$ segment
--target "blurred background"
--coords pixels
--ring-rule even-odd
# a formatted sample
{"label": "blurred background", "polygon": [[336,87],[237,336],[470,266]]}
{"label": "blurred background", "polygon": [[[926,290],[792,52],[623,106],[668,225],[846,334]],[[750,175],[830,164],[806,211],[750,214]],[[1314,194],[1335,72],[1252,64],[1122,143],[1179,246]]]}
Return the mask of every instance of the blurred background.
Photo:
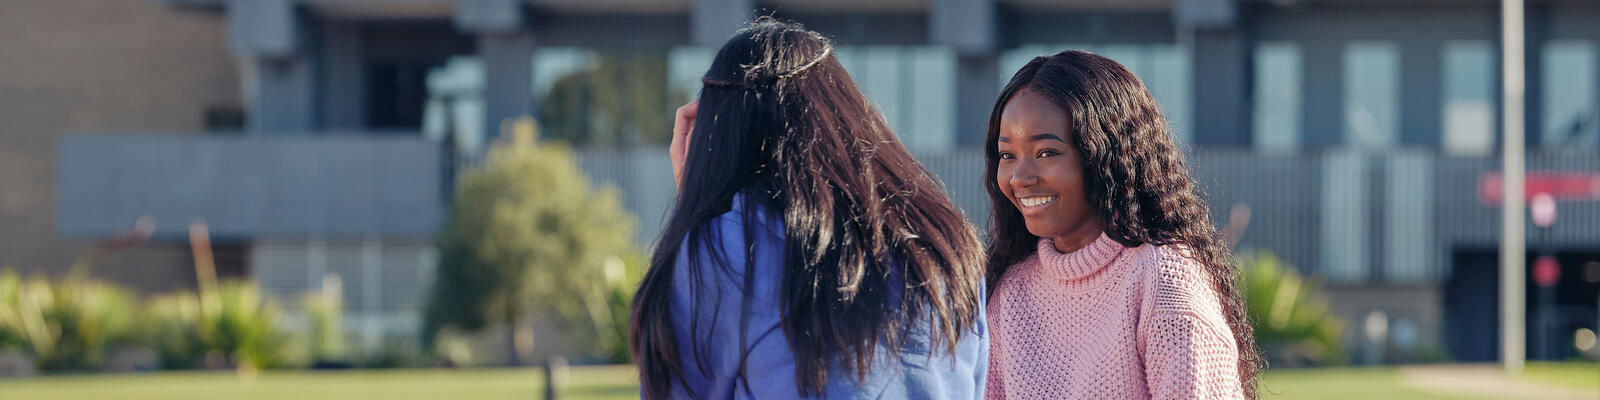
{"label": "blurred background", "polygon": [[[771,15],[823,32],[838,43],[837,55],[898,134],[979,227],[989,226],[979,147],[995,95],[1016,69],[1033,57],[1078,48],[1114,58],[1134,71],[1158,98],[1210,201],[1215,221],[1236,244],[1259,337],[1273,362],[1266,398],[1600,398],[1595,332],[1600,314],[1600,1],[1528,1],[1526,11],[1526,192],[1538,215],[1527,221],[1526,372],[1502,375],[1500,326],[1501,4],[1495,1],[1201,0],[2,0],[0,10],[0,375],[36,378],[0,380],[0,397],[461,397],[531,398],[564,387],[569,398],[636,397],[626,352],[626,304],[675,192],[665,151],[674,108],[693,97],[717,47],[752,16]],[[547,366],[542,368],[459,369],[474,366]],[[373,372],[384,367],[456,367]],[[126,375],[113,372],[197,370]]]}

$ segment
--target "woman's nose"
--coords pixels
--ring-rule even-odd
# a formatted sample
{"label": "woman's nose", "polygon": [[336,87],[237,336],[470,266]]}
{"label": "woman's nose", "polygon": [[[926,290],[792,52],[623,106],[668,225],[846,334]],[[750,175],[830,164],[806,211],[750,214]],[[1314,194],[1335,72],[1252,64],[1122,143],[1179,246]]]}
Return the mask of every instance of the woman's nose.
{"label": "woman's nose", "polygon": [[1024,187],[1033,185],[1039,183],[1039,177],[1034,171],[1034,166],[1029,162],[1024,161],[1018,163],[1010,178],[1011,185],[1015,187]]}

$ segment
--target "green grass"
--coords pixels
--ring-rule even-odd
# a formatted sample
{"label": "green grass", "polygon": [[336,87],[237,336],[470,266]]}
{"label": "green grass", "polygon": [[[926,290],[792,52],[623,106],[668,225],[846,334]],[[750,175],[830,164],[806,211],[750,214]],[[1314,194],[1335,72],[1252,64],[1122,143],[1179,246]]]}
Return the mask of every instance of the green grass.
{"label": "green grass", "polygon": [[1526,365],[1522,378],[1529,381],[1559,385],[1576,389],[1593,391],[1600,390],[1600,364],[1591,361],[1589,362],[1533,362]]}
{"label": "green grass", "polygon": [[[522,369],[322,371],[267,372],[253,379],[242,379],[236,374],[225,372],[173,372],[121,375],[54,376],[10,381],[0,380],[0,397],[9,400],[32,399],[122,399],[126,400],[185,399],[228,399],[232,400],[277,399],[302,400],[345,399],[378,399],[391,400],[414,399],[539,399],[543,397],[543,379],[540,369]],[[575,367],[571,369],[567,399],[635,399],[638,395],[634,376],[630,367],[604,366],[600,367]]]}
{"label": "green grass", "polygon": [[1396,368],[1376,367],[1372,368],[1331,368],[1270,370],[1265,376],[1259,398],[1265,399],[1292,399],[1296,400],[1331,399],[1416,399],[1421,400],[1444,399],[1454,399],[1454,397],[1443,397],[1411,389],[1403,386]]}
{"label": "green grass", "polygon": [[[418,399],[542,399],[543,381],[540,369],[515,369],[316,371],[273,371],[248,380],[228,372],[167,372],[140,374],[51,376],[28,379],[0,380],[0,399],[124,399],[128,400],[163,399],[240,399],[336,400],[366,398],[389,400]],[[1262,399],[1463,399],[1433,394],[1405,386],[1396,367],[1362,368],[1281,369],[1269,371],[1264,380]],[[572,367],[566,399],[634,399],[638,392],[632,369],[626,366]],[[1522,379],[1541,384],[1593,390],[1600,384],[1600,371],[1595,363],[1530,363]]]}

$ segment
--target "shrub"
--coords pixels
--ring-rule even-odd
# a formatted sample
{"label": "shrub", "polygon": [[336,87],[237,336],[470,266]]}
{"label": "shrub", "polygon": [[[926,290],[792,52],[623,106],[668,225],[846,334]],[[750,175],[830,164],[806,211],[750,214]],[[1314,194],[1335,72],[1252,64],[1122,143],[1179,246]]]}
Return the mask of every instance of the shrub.
{"label": "shrub", "polygon": [[1317,285],[1304,279],[1293,267],[1264,250],[1240,256],[1241,269],[1244,274],[1244,293],[1250,318],[1254,326],[1257,342],[1275,365],[1293,366],[1298,365],[1325,365],[1342,363],[1344,354],[1340,347],[1339,339],[1342,323],[1336,318],[1328,314],[1326,304]]}
{"label": "shrub", "polygon": [[32,355],[39,349],[53,349],[57,335],[50,328],[46,319],[46,309],[52,306],[54,295],[48,283],[40,280],[24,280],[13,271],[0,272],[0,351],[14,351]]}
{"label": "shrub", "polygon": [[224,282],[214,291],[172,293],[154,299],[147,308],[146,341],[156,351],[163,368],[211,367],[272,368],[294,365],[297,360],[288,351],[291,347],[290,336],[280,328],[280,309],[253,285],[246,282]]}
{"label": "shrub", "polygon": [[98,370],[104,366],[107,354],[116,346],[130,343],[134,298],[123,289],[104,283],[75,278],[54,282],[41,279],[22,279],[14,271],[0,272],[0,350],[16,350],[32,356],[38,369],[48,371],[73,371]]}
{"label": "shrub", "polygon": [[[309,333],[307,338],[310,346],[309,353],[312,360],[319,362],[329,362],[348,361],[346,351],[342,317],[343,303],[339,293],[312,292],[305,295],[301,300],[309,320]],[[324,288],[328,287],[325,282]]]}

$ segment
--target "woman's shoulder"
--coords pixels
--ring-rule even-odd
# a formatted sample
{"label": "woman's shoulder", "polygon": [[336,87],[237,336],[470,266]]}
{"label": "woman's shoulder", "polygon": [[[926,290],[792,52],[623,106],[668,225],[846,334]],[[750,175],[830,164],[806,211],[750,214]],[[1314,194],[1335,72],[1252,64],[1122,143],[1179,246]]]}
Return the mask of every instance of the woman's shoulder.
{"label": "woman's shoulder", "polygon": [[774,303],[783,251],[784,239],[781,219],[768,207],[746,202],[739,196],[735,196],[729,210],[707,221],[701,235],[685,235],[676,256],[673,281],[682,299],[709,298],[735,306],[740,296],[722,297],[723,292],[738,293],[745,284],[747,274],[753,275],[750,280],[756,313],[770,313],[776,309],[770,306]]}
{"label": "woman's shoulder", "polygon": [[1003,288],[1014,285],[1020,280],[1030,280],[1032,275],[1037,274],[1040,266],[1040,260],[1037,253],[1031,253],[1019,261],[1013,263],[1006,268],[997,283],[996,289],[997,293]]}
{"label": "woman's shoulder", "polygon": [[1221,313],[1212,278],[1205,264],[1196,258],[1193,248],[1184,244],[1158,245],[1146,244],[1130,250],[1130,255],[1140,267],[1138,271],[1145,286],[1148,299],[1147,308],[1154,312],[1172,312],[1206,314]]}
{"label": "woman's shoulder", "polygon": [[[770,207],[747,199],[741,194],[733,197],[728,210],[706,222],[704,231],[711,235],[697,238],[686,236],[681,244],[685,249],[692,244],[704,246],[714,243],[726,247],[737,249],[747,243],[747,235],[755,241],[764,243],[776,241],[781,243],[784,234],[781,216]],[[701,243],[690,243],[695,240]]]}

